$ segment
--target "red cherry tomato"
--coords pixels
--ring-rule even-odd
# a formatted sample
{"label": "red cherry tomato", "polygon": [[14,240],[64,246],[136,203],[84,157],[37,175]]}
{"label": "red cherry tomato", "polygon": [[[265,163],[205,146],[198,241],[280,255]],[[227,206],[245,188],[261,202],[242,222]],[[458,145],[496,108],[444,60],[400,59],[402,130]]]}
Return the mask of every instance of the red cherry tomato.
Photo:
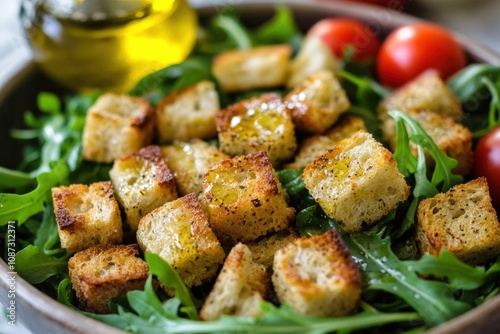
{"label": "red cherry tomato", "polygon": [[444,28],[428,23],[418,23],[399,28],[391,33],[382,44],[377,60],[377,70],[380,82],[387,86],[396,88],[410,81],[428,69],[436,69],[444,80],[459,70],[466,66],[466,57],[464,52],[460,45],[456,42],[451,34]]}
{"label": "red cherry tomato", "polygon": [[498,209],[500,209],[500,127],[497,127],[480,139],[477,144],[474,154],[473,177],[485,176],[487,178],[490,192],[494,206]]}
{"label": "red cherry tomato", "polygon": [[332,18],[328,19],[324,19],[318,22],[309,30],[308,35],[320,37],[331,50],[338,58],[343,58],[348,47],[354,47],[353,61],[358,62],[362,62],[367,61],[376,57],[380,44],[376,35],[372,32],[368,26],[358,21],[350,19],[343,19]]}

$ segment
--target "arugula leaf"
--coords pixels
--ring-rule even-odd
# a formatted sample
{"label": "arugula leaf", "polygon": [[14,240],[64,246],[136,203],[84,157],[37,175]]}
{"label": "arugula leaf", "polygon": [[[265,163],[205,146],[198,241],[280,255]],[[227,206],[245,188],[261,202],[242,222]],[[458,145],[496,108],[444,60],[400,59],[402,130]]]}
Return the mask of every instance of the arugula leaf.
{"label": "arugula leaf", "polygon": [[61,104],[59,99],[56,94],[45,92],[41,92],[37,97],[37,104],[40,110],[41,111],[45,113],[52,114],[60,114],[61,112]]}
{"label": "arugula leaf", "polygon": [[73,303],[74,297],[74,293],[72,287],[71,282],[69,278],[63,278],[65,279],[61,280],[57,288],[57,299],[59,302],[76,311],[80,310],[74,306]]}
{"label": "arugula leaf", "polygon": [[8,169],[9,168],[0,167],[0,190],[13,189],[22,189],[26,187],[32,186],[36,184],[35,179],[30,174],[19,171]]}
{"label": "arugula leaf", "polygon": [[65,163],[57,163],[51,171],[40,174],[37,178],[38,185],[37,188],[30,192],[22,195],[0,193],[0,226],[7,224],[8,221],[17,220],[19,225],[21,225],[30,217],[44,210],[47,203],[49,203],[51,199],[51,188],[60,184],[65,184],[69,175],[69,169]]}
{"label": "arugula leaf", "polygon": [[158,255],[151,253],[146,253],[145,258],[152,274],[157,276],[160,281],[168,287],[175,289],[176,296],[181,302],[183,306],[182,311],[188,315],[190,319],[198,320],[198,315],[194,298],[189,290],[185,285],[177,272],[160,257]]}
{"label": "arugula leaf", "polygon": [[66,252],[65,249],[61,248],[59,243],[60,241],[57,226],[55,219],[54,209],[52,204],[48,204],[43,213],[43,217],[36,233],[33,245],[37,247],[45,254],[50,255],[54,255]]}
{"label": "arugula leaf", "polygon": [[37,246],[30,245],[16,253],[16,270],[18,274],[31,284],[37,284],[41,283],[50,277],[57,275],[63,275],[67,274],[68,268],[67,259],[68,261],[68,256],[60,258],[44,254]]}
{"label": "arugula leaf", "polygon": [[373,80],[369,78],[361,77],[355,75],[347,71],[341,70],[338,74],[339,77],[344,79],[355,87],[355,92],[354,97],[352,93],[351,93],[353,89],[344,83],[344,87],[351,97],[351,99],[355,105],[365,108],[369,110],[375,111],[379,104],[381,99],[389,95],[391,92]]}
{"label": "arugula leaf", "polygon": [[451,77],[448,81],[448,85],[454,94],[461,101],[466,104],[472,98],[478,98],[479,92],[484,85],[483,78],[487,78],[494,82],[500,80],[500,66],[487,64],[471,64]]}
{"label": "arugula leaf", "polygon": [[479,138],[483,136],[490,131],[499,125],[500,125],[500,79],[495,85],[489,78],[483,77],[481,81],[491,94],[491,100],[487,117],[488,123],[487,127],[473,132],[473,138]]}
{"label": "arugula leaf", "polygon": [[298,49],[302,41],[302,35],[297,26],[294,19],[293,14],[288,7],[282,5],[276,7],[276,12],[273,18],[257,29],[254,34],[254,39],[257,45],[289,43],[293,45],[295,49]]}

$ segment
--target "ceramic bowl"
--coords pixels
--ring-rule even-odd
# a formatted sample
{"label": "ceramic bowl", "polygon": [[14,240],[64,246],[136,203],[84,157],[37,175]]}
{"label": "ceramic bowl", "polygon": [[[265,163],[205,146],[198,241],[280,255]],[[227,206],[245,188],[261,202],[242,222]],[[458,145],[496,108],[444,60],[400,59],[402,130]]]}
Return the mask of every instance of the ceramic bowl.
{"label": "ceramic bowl", "polygon": [[[305,30],[320,19],[333,16],[348,17],[358,19],[368,24],[383,36],[398,26],[418,21],[416,18],[400,13],[377,7],[366,6],[353,3],[328,1],[309,2],[301,1],[260,1],[239,0],[235,1],[217,1],[218,6],[196,6],[201,19],[206,18],[220,10],[220,4],[232,6],[242,13],[245,21],[256,23],[263,22],[273,15],[276,3],[286,3],[294,13],[300,28]],[[34,110],[37,93],[42,90],[61,92],[61,89],[52,83],[40,73],[30,59],[21,58],[0,76],[0,144],[1,142],[0,166],[14,167],[21,157],[19,147],[9,136],[9,128],[22,125],[22,111],[27,110]],[[41,292],[21,278],[16,277],[16,314],[19,320],[34,333],[68,334],[81,333],[117,334],[123,332],[82,315],[64,306]],[[453,320],[428,331],[429,334],[446,333],[497,333],[500,326],[500,295],[490,301]],[[500,63],[500,56],[464,36],[456,35],[457,39],[468,53],[471,62]],[[5,262],[0,259],[0,300],[5,306],[8,301],[7,297],[10,271]]]}

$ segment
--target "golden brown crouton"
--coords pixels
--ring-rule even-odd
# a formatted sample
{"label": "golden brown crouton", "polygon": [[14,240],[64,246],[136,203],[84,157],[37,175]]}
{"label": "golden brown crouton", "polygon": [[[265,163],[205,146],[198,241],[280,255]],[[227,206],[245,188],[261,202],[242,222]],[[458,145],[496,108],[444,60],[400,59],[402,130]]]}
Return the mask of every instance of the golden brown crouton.
{"label": "golden brown crouton", "polygon": [[328,70],[335,73],[339,68],[339,62],[330,50],[324,43],[321,38],[314,36],[306,36],[299,52],[295,58],[294,58],[289,67],[289,75],[286,84],[287,88],[292,89],[301,84],[311,75],[321,70]]}
{"label": "golden brown crouton", "polygon": [[313,236],[309,238],[303,237],[292,242],[277,252],[274,260],[272,281],[279,300],[287,304],[299,315],[316,316],[345,316],[355,312],[359,304],[362,288],[361,275],[347,248],[335,230],[331,230],[321,235]]}
{"label": "golden brown crouton", "polygon": [[180,195],[182,196],[191,193],[200,193],[202,189],[203,178],[207,170],[216,163],[229,158],[226,154],[222,153],[218,148],[198,139],[194,139],[189,142],[176,142],[172,145],[162,147],[162,153],[167,160],[167,163],[174,175]]}
{"label": "golden brown crouton", "polygon": [[177,92],[167,95],[159,104],[156,110],[158,135],[160,143],[168,143],[177,140],[187,141],[194,138],[209,139],[216,137],[215,115],[220,107],[218,95],[213,82],[203,81]]}
{"label": "golden brown crouton", "polygon": [[113,187],[110,181],[94,183],[89,186],[78,184],[74,184],[67,187],[63,186],[52,188],[52,195],[55,215],[58,226],[58,230],[61,243],[61,247],[72,253],[98,245],[117,244],[121,242],[123,237],[122,224],[119,207],[114,197]]}
{"label": "golden brown crouton", "polygon": [[167,202],[178,198],[174,178],[165,162],[158,146],[148,146],[129,156],[116,160],[112,168],[109,173],[116,193],[116,198],[124,210],[126,221],[130,227],[131,231],[135,232],[141,218],[154,209]]}
{"label": "golden brown crouton", "polygon": [[[418,112],[409,112],[408,115],[415,119],[443,152],[450,157],[456,159],[458,163],[457,167],[452,171],[456,174],[467,176],[470,172],[472,167],[473,158],[472,143],[472,133],[465,127],[455,122],[452,118],[429,111],[420,111]],[[392,119],[386,121],[382,124],[382,128],[384,135],[388,140],[393,151],[396,149],[396,136],[394,122]],[[433,168],[435,164],[429,153],[425,158],[429,168]],[[418,153],[416,145],[411,144],[412,151],[417,157]]]}
{"label": "golden brown crouton", "polygon": [[297,129],[306,132],[315,133],[319,134],[324,132],[334,124],[338,119],[340,115],[349,109],[350,103],[345,92],[337,79],[330,70],[323,70],[310,75],[305,82],[298,86],[287,95],[284,102],[287,107],[292,110],[293,121]]}
{"label": "golden brown crouton", "polygon": [[246,244],[252,253],[254,261],[259,264],[263,265],[266,269],[270,270],[272,267],[275,253],[286,245],[300,237],[298,233],[294,228],[290,228],[273,233],[262,237],[252,242]]}
{"label": "golden brown crouton", "polygon": [[397,90],[391,95],[385,98],[381,103],[378,110],[378,117],[382,123],[390,116],[386,113],[391,110],[396,110],[405,112],[416,111],[429,110],[445,116],[453,118],[456,122],[460,122],[463,118],[463,113],[460,101],[453,94],[444,81],[440,77],[436,71],[432,70],[423,73],[418,77]]}
{"label": "golden brown crouton", "polygon": [[175,269],[188,287],[197,286],[215,277],[219,266],[223,262],[225,255],[219,242],[211,229],[206,215],[195,194],[190,194],[167,203],[151,212],[141,219],[137,233],[137,240],[143,252],[150,252],[158,255]]}
{"label": "golden brown crouton", "polygon": [[240,243],[233,247],[225,261],[222,269],[213,288],[205,302],[200,312],[200,317],[202,320],[211,321],[219,319],[223,315],[231,315],[251,317],[255,317],[261,315],[261,310],[260,305],[267,296],[270,284],[270,278],[267,273],[265,267],[254,262],[252,258],[252,254],[248,247]]}
{"label": "golden brown crouton", "polygon": [[391,152],[386,149],[367,132],[359,131],[349,138],[342,141],[326,153],[318,158],[306,167],[302,175],[306,187],[328,216],[338,222],[346,232],[360,231],[364,224],[373,224],[396,208],[400,202],[406,201],[410,193],[410,188],[406,183],[404,177],[398,170],[397,164]]}
{"label": "golden brown crouton", "polygon": [[111,299],[117,297],[125,297],[128,292],[134,290],[143,290],[146,281],[149,275],[149,269],[147,263],[137,256],[139,255],[137,244],[131,245],[114,245],[102,247],[94,247],[76,253],[68,262],[69,270],[69,274],[73,288],[79,301],[84,305],[86,310],[95,313],[110,313],[108,305]]}
{"label": "golden brown crouton", "polygon": [[360,130],[366,130],[363,120],[361,118],[350,116],[342,118],[335,126],[322,135],[317,135],[304,139],[300,145],[299,151],[295,157],[294,162],[285,165],[284,168],[289,169],[303,169],[307,165],[326,152],[342,140],[348,138],[356,132]]}
{"label": "golden brown crouton", "polygon": [[242,101],[218,112],[216,116],[217,127],[219,134],[220,147],[223,152],[231,156],[243,155],[261,150],[266,151],[273,165],[276,166],[294,156],[297,146],[293,124],[290,111],[285,106],[278,95],[274,94],[267,94],[258,98],[254,98]]}
{"label": "golden brown crouton", "polygon": [[203,186],[203,196],[204,206],[208,214],[211,226],[221,242],[233,245],[239,242],[245,242],[254,240],[266,234],[288,228],[294,217],[294,209],[288,206],[280,183],[265,152],[261,151],[244,156],[240,156],[229,160],[223,161],[209,170],[206,174]]}
{"label": "golden brown crouton", "polygon": [[419,249],[422,255],[427,254],[438,255],[441,249],[446,249],[463,261],[472,265],[483,264],[500,255],[500,224],[495,210],[492,205],[487,182],[484,176],[466,183],[457,185],[445,193],[441,193],[432,198],[426,199],[419,204],[417,214],[417,238]]}
{"label": "golden brown crouton", "polygon": [[153,140],[154,128],[154,109],[146,99],[122,95],[106,94],[98,98],[94,104],[87,112],[83,134],[83,148],[82,155],[85,160],[110,163],[114,160],[135,152],[141,148],[150,144]]}
{"label": "golden brown crouton", "polygon": [[266,46],[250,49],[244,49],[232,50],[224,52],[215,57],[213,61],[212,71],[223,91],[231,92],[270,88],[284,85],[287,75],[289,60],[292,51],[290,45],[276,45]]}

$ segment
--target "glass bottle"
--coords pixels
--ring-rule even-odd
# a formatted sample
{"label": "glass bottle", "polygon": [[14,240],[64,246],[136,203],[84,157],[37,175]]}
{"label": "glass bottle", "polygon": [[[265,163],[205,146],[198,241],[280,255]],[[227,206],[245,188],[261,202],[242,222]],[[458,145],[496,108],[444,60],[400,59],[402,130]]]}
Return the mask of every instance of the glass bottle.
{"label": "glass bottle", "polygon": [[21,9],[21,18],[33,51],[35,61],[43,72],[66,88],[77,91],[89,89],[99,89],[103,91],[126,92],[131,88],[145,75],[171,64],[177,63],[185,59],[193,47],[197,30],[197,21],[196,14],[185,0],[24,0]]}

